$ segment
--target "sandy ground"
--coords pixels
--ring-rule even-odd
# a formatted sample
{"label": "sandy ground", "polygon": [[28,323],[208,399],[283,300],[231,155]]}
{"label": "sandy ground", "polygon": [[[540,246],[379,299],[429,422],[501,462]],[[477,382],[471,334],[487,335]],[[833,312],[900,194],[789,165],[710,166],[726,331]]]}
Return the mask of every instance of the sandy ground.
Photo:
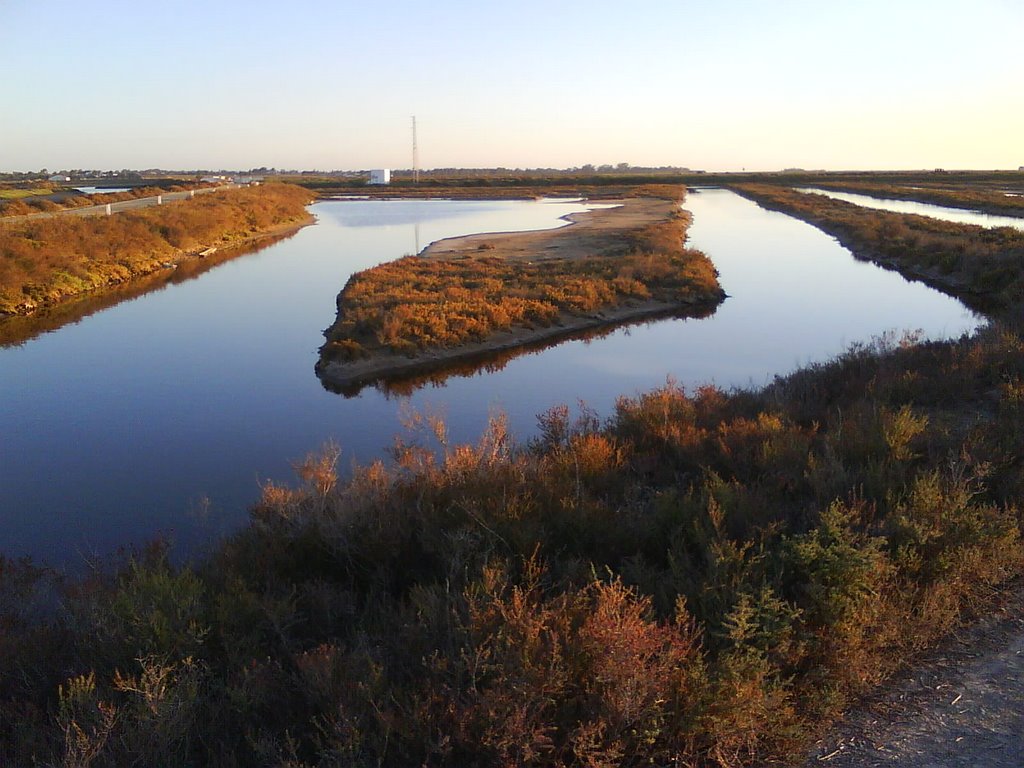
{"label": "sandy ground", "polygon": [[1024,584],[1019,583],[1006,593],[998,609],[977,625],[965,629],[851,713],[817,745],[804,767],[871,768],[885,767],[916,768],[976,766],[1007,768],[1024,766]]}
{"label": "sandy ground", "polygon": [[527,232],[478,234],[440,240],[423,249],[422,256],[437,258],[455,258],[461,254],[486,252],[490,256],[506,259],[536,260],[541,259],[570,259],[599,255],[615,244],[614,235],[619,232],[666,220],[679,210],[679,204],[670,200],[651,198],[631,198],[614,202],[616,207],[600,209],[566,216],[571,226],[556,229]]}

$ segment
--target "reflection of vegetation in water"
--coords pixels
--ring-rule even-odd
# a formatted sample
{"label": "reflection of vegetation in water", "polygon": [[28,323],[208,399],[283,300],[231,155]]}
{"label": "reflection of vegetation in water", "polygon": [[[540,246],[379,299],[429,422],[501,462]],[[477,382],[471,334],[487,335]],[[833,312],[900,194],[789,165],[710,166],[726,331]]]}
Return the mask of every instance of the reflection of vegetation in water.
{"label": "reflection of vegetation in water", "polygon": [[354,381],[344,386],[336,386],[326,381],[320,381],[326,389],[350,397],[356,396],[365,388],[371,385],[386,396],[405,397],[426,386],[442,387],[448,379],[455,377],[469,378],[482,373],[494,373],[500,371],[511,361],[521,356],[539,353],[568,341],[590,341],[605,337],[625,328],[648,325],[668,318],[695,319],[710,317],[718,309],[716,305],[696,307],[686,311],[668,310],[587,329],[571,331],[555,336],[503,350],[481,352],[447,360],[425,361],[416,365],[414,369],[399,373],[369,376],[365,379]]}
{"label": "reflection of vegetation in water", "polygon": [[269,185],[257,187],[227,190],[165,205],[98,217],[59,216],[38,220],[0,223],[0,314],[27,313],[45,305],[88,291],[117,284],[165,269],[168,264],[212,246],[227,247],[267,230],[306,220],[307,191],[288,185]]}
{"label": "reflection of vegetation in water", "polygon": [[292,232],[262,239],[255,245],[221,249],[205,257],[183,260],[174,269],[166,269],[102,291],[88,293],[80,299],[73,299],[44,307],[29,315],[14,315],[0,318],[0,347],[20,345],[42,334],[56,330],[65,325],[77,322],[91,315],[116,305],[168,287],[189,281],[234,258],[261,250],[292,235]]}
{"label": "reflection of vegetation in water", "polygon": [[765,185],[737,185],[734,190],[768,208],[781,211],[805,220],[835,236],[858,257],[873,260],[913,278],[919,279],[983,312],[1020,312],[1024,299],[1024,232],[1012,227],[991,228],[945,221],[920,215],[897,213],[867,208],[821,195],[808,194],[785,188]]}

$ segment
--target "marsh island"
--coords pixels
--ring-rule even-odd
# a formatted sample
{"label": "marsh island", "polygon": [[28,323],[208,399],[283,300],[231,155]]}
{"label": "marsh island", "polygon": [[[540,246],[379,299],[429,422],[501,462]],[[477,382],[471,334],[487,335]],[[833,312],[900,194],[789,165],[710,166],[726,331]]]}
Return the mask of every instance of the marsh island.
{"label": "marsh island", "polygon": [[702,252],[684,247],[690,216],[681,210],[679,190],[658,190],[656,194],[627,198],[614,207],[571,215],[571,226],[538,232],[473,235],[435,242],[419,256],[409,256],[354,274],[339,295],[337,319],[328,330],[316,371],[326,385],[337,387],[372,381],[393,374],[428,368],[485,352],[505,350],[594,328],[673,310],[707,311],[725,297],[713,265]]}

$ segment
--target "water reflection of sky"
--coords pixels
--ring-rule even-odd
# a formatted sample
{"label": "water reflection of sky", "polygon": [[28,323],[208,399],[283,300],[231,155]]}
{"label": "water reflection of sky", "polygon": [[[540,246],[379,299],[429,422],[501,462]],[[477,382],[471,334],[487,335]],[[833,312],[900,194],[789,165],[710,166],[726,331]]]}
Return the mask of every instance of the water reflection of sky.
{"label": "water reflection of sky", "polygon": [[226,263],[193,280],[122,303],[15,348],[0,350],[0,521],[5,533],[0,552],[28,553],[58,562],[170,531],[182,549],[194,552],[241,524],[262,480],[292,481],[291,462],[331,440],[343,447],[342,468],[380,456],[402,426],[401,413],[410,406],[445,413],[455,440],[475,440],[493,409],[506,410],[512,430],[522,439],[534,433],[536,415],[556,404],[583,401],[607,417],[618,397],[659,386],[670,376],[689,386],[710,381],[724,387],[763,383],[810,360],[825,360],[854,342],[894,330],[923,328],[932,336],[956,335],[977,325],[971,313],[939,293],[853,259],[827,235],[782,214],[767,212],[727,191],[714,190],[691,195],[685,206],[695,214],[690,243],[713,256],[729,299],[704,320],[668,320],[619,330],[601,339],[573,341],[510,361],[500,371],[453,378],[402,399],[370,389],[350,399],[325,391],[313,373],[323,329],[334,320],[336,295],[351,273],[413,251],[418,225],[422,247],[432,240],[473,231],[503,231],[557,225],[561,216],[582,206],[531,202],[341,201],[315,204],[318,224],[259,252]]}
{"label": "water reflection of sky", "polygon": [[989,227],[1001,227],[1006,226],[1024,230],[1024,218],[986,214],[981,212],[954,208],[913,201],[882,199],[859,194],[812,188],[798,188],[798,191],[819,194],[874,209],[921,215],[953,222]]}
{"label": "water reflection of sky", "polygon": [[[610,207],[606,204],[582,204],[580,199],[562,200],[547,198],[536,201],[526,201],[374,200],[347,200],[320,204],[319,209],[326,205],[345,205],[337,210],[338,215],[334,223],[345,229],[357,229],[367,227],[400,229],[404,227],[408,232],[406,249],[400,254],[417,253],[434,241],[470,232],[512,232],[564,226],[570,222],[559,218],[588,209]],[[483,220],[487,222],[484,229],[479,229]]]}
{"label": "water reflection of sky", "polygon": [[132,188],[126,187],[106,187],[84,186],[75,188],[76,190],[89,195],[122,192],[128,191]]}

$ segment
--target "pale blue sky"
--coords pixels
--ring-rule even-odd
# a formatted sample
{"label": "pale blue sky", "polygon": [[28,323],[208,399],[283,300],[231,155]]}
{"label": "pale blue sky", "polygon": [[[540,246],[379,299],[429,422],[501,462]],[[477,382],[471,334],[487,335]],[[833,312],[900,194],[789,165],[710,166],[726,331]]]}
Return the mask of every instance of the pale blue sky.
{"label": "pale blue sky", "polygon": [[559,167],[622,162],[710,169],[849,168],[1016,168],[1024,163],[1024,3],[1019,0],[862,0],[858,2],[720,0],[507,2],[295,0],[172,0],[168,2],[53,0],[0,0],[0,171],[71,168],[403,168],[411,165],[410,115],[418,116],[421,167]]}

